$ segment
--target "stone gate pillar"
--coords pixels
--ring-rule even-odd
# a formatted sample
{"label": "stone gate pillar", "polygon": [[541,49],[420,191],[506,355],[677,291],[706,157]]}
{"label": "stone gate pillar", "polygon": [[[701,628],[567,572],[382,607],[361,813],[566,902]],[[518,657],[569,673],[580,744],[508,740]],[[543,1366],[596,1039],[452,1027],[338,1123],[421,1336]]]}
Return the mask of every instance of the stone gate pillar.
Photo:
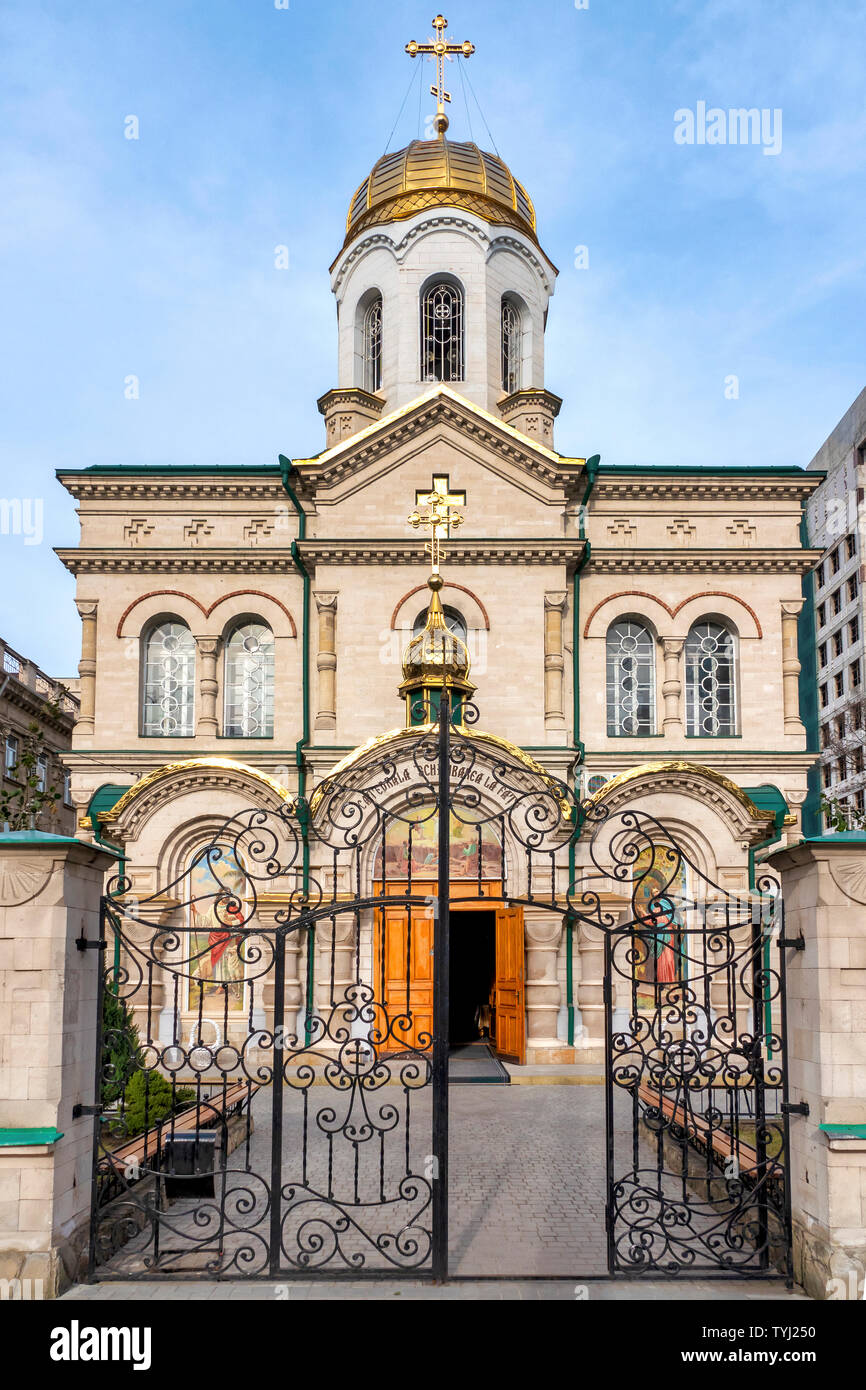
{"label": "stone gate pillar", "polygon": [[787,950],[789,1073],[790,1101],[808,1104],[808,1116],[791,1116],[790,1178],[792,1195],[795,1278],[813,1298],[862,1298],[866,1256],[866,941],[866,834],[859,832],[811,838],[771,854],[767,861],[780,873],[787,939],[804,936],[805,951]]}
{"label": "stone gate pillar", "polygon": [[103,954],[96,949],[78,950],[76,939],[99,940],[99,905],[105,876],[116,856],[103,848],[44,832],[28,831],[0,835],[0,1279],[22,1281],[21,1296],[54,1297],[79,1276],[89,1228],[93,1117],[73,1118],[73,1106],[94,1104],[97,992]]}

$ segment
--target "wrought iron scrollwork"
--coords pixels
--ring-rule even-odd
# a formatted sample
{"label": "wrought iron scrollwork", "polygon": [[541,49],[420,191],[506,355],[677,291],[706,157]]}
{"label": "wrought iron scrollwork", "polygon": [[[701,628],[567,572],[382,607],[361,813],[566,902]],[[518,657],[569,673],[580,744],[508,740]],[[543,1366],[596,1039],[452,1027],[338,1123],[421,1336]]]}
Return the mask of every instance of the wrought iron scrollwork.
{"label": "wrought iron scrollwork", "polygon": [[[506,902],[557,915],[604,949],[608,1257],[613,1272],[672,1274],[685,1270],[766,1274],[790,1246],[785,1163],[787,1147],[782,906],[769,873],[749,891],[713,883],[670,827],[640,809],[613,810],[603,797],[585,797],[510,744],[477,731],[477,707],[461,698],[448,725],[421,725],[369,745],[303,799],[247,808],[228,818],[154,892],[137,892],[135,873],[112,880],[104,905],[106,956],[101,1064],[102,1112],[97,1128],[92,1261],[115,1275],[203,1271],[214,1277],[287,1273],[428,1273],[444,1267],[437,1204],[448,1200],[432,1159],[447,1119],[447,1042],[421,1016],[412,992],[409,959],[424,930],[436,942],[430,894],[444,853],[468,900],[488,903],[491,881]],[[386,914],[401,915],[404,959],[385,961]],[[464,859],[453,864],[450,826]]]}

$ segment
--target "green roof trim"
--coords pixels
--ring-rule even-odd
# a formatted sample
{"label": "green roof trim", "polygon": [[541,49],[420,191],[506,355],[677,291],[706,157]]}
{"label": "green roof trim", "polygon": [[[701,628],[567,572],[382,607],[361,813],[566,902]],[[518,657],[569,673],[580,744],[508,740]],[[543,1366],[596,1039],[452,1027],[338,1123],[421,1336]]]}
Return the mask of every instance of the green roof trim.
{"label": "green roof trim", "polygon": [[[826,472],[808,469],[793,465],[675,465],[653,464],[645,465],[599,464],[598,476],[662,474],[676,476],[773,476],[814,478],[819,481],[827,476]],[[71,476],[113,475],[126,476],[140,475],[170,476],[212,474],[241,476],[250,475],[281,476],[280,464],[182,464],[157,465],[129,464],[112,465],[98,464],[79,469],[63,468],[55,470],[56,477]]]}
{"label": "green roof trim", "polygon": [[866,1138],[866,1123],[843,1124],[833,1123],[821,1123],[818,1128],[832,1137]]}
{"label": "green roof trim", "polygon": [[743,786],[741,790],[748,796],[759,810],[773,812],[774,818],[774,828],[777,835],[781,833],[785,819],[790,813],[790,808],[779,788],[773,784],[763,784],[756,787]]}
{"label": "green roof trim", "polygon": [[210,474],[229,475],[265,475],[280,478],[281,470],[279,465],[252,464],[248,465],[144,465],[128,464],[126,465],[91,465],[82,469],[61,468],[54,471],[57,478],[68,476],[113,475],[152,475],[165,476]]}
{"label": "green roof trim", "polygon": [[655,474],[690,475],[753,476],[800,476],[819,479],[826,477],[826,473],[794,465],[756,465],[752,466],[734,465],[674,465],[652,464],[643,465],[601,464],[598,470],[599,477],[608,474],[636,475]]}
{"label": "green roof trim", "polygon": [[60,845],[81,844],[82,842],[74,837],[58,835],[51,832],[32,830],[23,830],[12,832],[0,832],[0,842],[4,847],[17,844],[24,845]]}
{"label": "green roof trim", "polygon": [[97,789],[93,794],[88,805],[86,814],[90,819],[93,830],[98,833],[100,829],[99,814],[111,810],[132,784],[105,784]]}
{"label": "green roof trim", "polygon": [[814,836],[805,837],[801,843],[812,844],[832,844],[836,843],[847,844],[861,844],[866,845],[866,831],[849,830],[842,832],[829,832]]}
{"label": "green roof trim", "polygon": [[53,1127],[29,1128],[0,1128],[0,1148],[9,1147],[26,1147],[52,1144],[60,1140],[64,1136],[62,1132]]}

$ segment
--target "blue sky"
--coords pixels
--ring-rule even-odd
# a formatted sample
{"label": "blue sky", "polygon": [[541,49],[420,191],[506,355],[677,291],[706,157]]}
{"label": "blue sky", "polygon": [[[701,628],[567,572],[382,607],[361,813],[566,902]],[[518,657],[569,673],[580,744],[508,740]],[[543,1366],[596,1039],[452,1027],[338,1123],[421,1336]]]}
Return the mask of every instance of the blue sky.
{"label": "blue sky", "polygon": [[[53,478],[54,468],[103,463],[253,464],[316,452],[324,441],[315,399],[336,382],[335,312],[328,277],[351,194],[384,148],[414,68],[402,47],[430,34],[431,4],[297,0],[278,10],[273,0],[2,0],[0,15],[0,294],[3,327],[0,375],[0,496],[44,499],[44,540],[27,546],[22,535],[0,535],[0,634],[55,675],[74,672],[80,649],[72,583],[51,550],[78,540],[73,504]],[[866,34],[861,0],[592,0],[580,11],[571,0],[464,1],[446,12],[452,37],[476,42],[468,72],[500,152],[535,199],[542,243],[561,271],[547,333],[547,385],[565,398],[556,440],[562,451],[622,463],[806,463],[864,384],[866,257]],[[759,146],[676,145],[673,112],[707,106],[782,109],[782,150],[768,157]],[[449,70],[454,138],[470,136],[457,65]],[[393,148],[418,135],[418,83],[394,132]],[[274,269],[274,246],[289,246],[290,269]],[[474,137],[490,147],[477,108],[471,108]],[[139,117],[140,139],[123,138],[128,115]],[[124,379],[135,374],[141,398],[125,400]],[[574,268],[576,246],[589,248],[589,268]],[[739,378],[739,399],[724,397],[729,375]]]}

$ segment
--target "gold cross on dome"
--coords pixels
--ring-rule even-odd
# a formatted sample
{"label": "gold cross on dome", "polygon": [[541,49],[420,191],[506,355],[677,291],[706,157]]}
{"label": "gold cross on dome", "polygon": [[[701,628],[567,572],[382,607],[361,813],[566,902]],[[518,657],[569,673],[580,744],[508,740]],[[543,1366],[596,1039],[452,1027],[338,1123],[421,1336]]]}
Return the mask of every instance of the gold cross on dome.
{"label": "gold cross on dome", "polygon": [[437,99],[437,112],[435,120],[437,136],[443,139],[449,123],[443,104],[451,102],[451,94],[445,90],[445,75],[444,64],[447,58],[450,62],[452,55],[458,55],[468,58],[476,51],[474,45],[468,41],[461,43],[449,43],[444,36],[449,22],[440,14],[433,19],[434,36],[429,43],[422,43],[412,40],[406,46],[405,51],[413,58],[420,55],[435,57],[437,64],[437,83],[431,86],[430,91]]}
{"label": "gold cross on dome", "polygon": [[423,514],[417,510],[409,515],[408,522],[416,530],[422,527],[431,529],[431,540],[425,544],[425,552],[431,555],[432,572],[438,575],[442,551],[441,541],[451,535],[451,528],[457,529],[463,522],[464,518],[455,508],[466,505],[466,491],[451,492],[449,475],[433,475],[431,489],[427,491],[422,489],[416,491],[416,507],[423,507],[427,509]]}

